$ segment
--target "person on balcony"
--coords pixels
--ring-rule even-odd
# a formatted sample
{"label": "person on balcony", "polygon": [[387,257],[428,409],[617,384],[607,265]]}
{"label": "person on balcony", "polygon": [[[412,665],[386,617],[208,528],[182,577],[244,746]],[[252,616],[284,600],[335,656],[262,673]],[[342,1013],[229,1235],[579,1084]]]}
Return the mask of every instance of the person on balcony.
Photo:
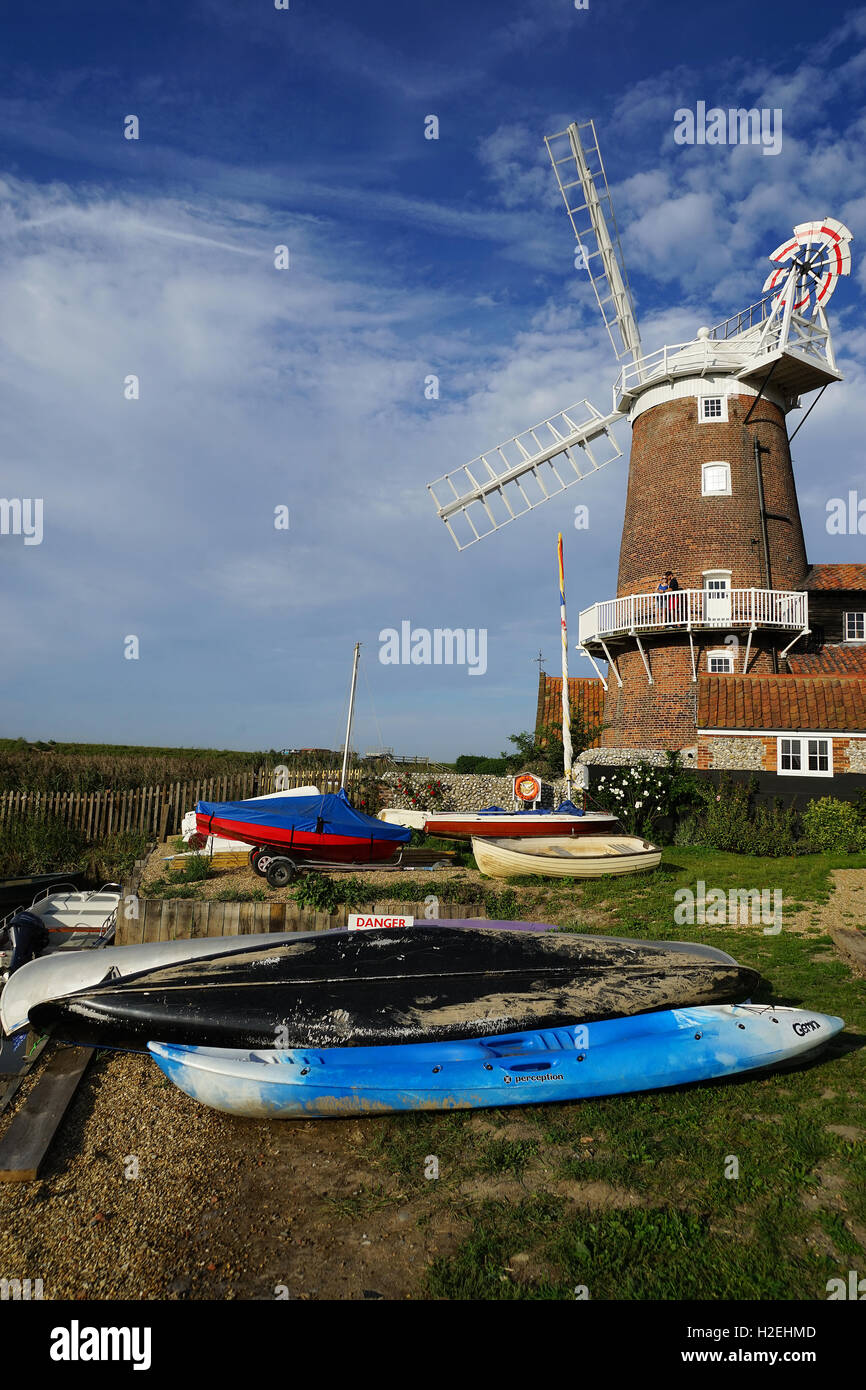
{"label": "person on balcony", "polygon": [[667,601],[668,617],[669,621],[676,621],[680,615],[678,609],[677,601],[673,595],[680,590],[679,584],[673,572],[668,571],[665,577],[667,584],[668,596]]}
{"label": "person on balcony", "polygon": [[657,588],[656,608],[657,612],[656,620],[659,625],[663,625],[666,621],[668,600],[670,572],[666,572],[661,578]]}

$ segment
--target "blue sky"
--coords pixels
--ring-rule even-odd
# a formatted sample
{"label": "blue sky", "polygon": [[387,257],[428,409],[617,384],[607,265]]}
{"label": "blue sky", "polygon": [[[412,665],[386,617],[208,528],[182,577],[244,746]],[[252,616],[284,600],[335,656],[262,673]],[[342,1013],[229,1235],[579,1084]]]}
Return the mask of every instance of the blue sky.
{"label": "blue sky", "polygon": [[[866,175],[866,15],[847,6],[776,3],[703,4],[594,0],[581,12],[568,0],[418,6],[253,0],[118,3],[61,0],[5,17],[0,79],[0,449],[4,497],[44,498],[43,544],[0,535],[0,723],[6,736],[237,747],[340,745],[353,641],[364,643],[355,745],[451,757],[466,751],[496,753],[534,718],[538,648],[558,671],[555,532],[564,530],[569,615],[614,592],[627,472],[625,460],[460,555],[431,508],[426,483],[584,396],[607,409],[616,366],[586,280],[573,269],[573,243],[542,140],[574,119],[596,119],[646,349],[683,339],[759,298],[769,255],[797,221],[836,215],[854,230],[854,275],[838,289],[829,311],[844,384],[830,388],[793,446],[811,560],[863,560],[863,537],[826,534],[826,501],[863,483]],[[698,102],[783,109],[783,150],[674,145],[674,110]],[[416,627],[486,628],[489,656],[483,677],[459,667],[381,665],[378,633],[407,619]],[[290,246],[291,269],[274,270],[275,245]],[[589,530],[573,530],[575,504],[589,506]],[[126,115],[139,116],[140,139],[122,138]],[[140,377],[140,400],[123,398],[127,375]],[[139,637],[139,660],[124,659],[124,637]],[[424,140],[427,115],[439,117],[439,140]],[[278,505],[289,507],[288,532],[272,525]],[[439,400],[424,399],[429,374],[440,377]]]}

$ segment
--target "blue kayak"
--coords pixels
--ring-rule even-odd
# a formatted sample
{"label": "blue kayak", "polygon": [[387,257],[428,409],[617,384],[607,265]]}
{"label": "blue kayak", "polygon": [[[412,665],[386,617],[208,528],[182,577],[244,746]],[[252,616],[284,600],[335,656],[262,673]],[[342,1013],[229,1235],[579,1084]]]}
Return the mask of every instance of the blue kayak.
{"label": "blue kayak", "polygon": [[148,1043],[152,1056],[166,1075],[187,1095],[215,1109],[242,1116],[260,1118],[320,1118],[405,1111],[466,1109],[573,1100],[676,1086],[715,1079],[787,1062],[824,1044],[845,1026],[842,1019],[802,1010],[745,1004],[669,1010],[559,1028],[471,1040],[348,1048],[245,1050]]}

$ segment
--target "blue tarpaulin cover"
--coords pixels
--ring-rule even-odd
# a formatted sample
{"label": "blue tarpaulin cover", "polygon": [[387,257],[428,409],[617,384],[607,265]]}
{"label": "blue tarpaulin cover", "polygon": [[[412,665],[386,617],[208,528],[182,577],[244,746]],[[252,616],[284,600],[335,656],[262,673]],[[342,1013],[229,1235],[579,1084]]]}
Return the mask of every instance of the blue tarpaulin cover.
{"label": "blue tarpaulin cover", "polygon": [[583,816],[586,812],[574,804],[573,801],[566,799],[556,808],[557,813],[567,813],[579,816]]}
{"label": "blue tarpaulin cover", "polygon": [[293,827],[298,831],[368,838],[406,843],[411,839],[411,830],[384,822],[354,809],[342,788],[338,794],[323,794],[307,797],[280,797],[220,803],[198,802],[195,811],[203,815],[255,826],[289,829]]}

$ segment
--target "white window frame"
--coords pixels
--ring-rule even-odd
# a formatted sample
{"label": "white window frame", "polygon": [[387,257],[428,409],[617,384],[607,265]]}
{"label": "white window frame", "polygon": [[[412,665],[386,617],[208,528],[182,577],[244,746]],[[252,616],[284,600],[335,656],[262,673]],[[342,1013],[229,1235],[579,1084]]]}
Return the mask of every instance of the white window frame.
{"label": "white window frame", "polygon": [[[844,631],[843,638],[844,642],[861,643],[866,642],[866,611],[862,610],[850,610],[843,613],[843,619]],[[850,636],[848,632],[848,624],[849,618],[861,618],[864,629],[864,635],[860,637],[854,636]]]}
{"label": "white window frame", "polygon": [[[732,495],[730,462],[723,460],[715,460],[702,463],[701,490],[702,496],[709,497],[728,496]],[[726,484],[723,488],[709,489],[707,485],[708,469],[724,469]]]}
{"label": "white window frame", "polygon": [[[707,651],[707,669],[710,674],[733,674],[735,671],[735,655],[730,646],[720,649],[715,649]],[[711,660],[723,658],[727,663],[725,670],[720,672],[712,670]]]}
{"label": "white window frame", "polygon": [[[833,765],[833,737],[815,734],[786,734],[777,736],[777,774],[784,776],[795,776],[832,778],[834,774]],[[828,766],[826,770],[810,769],[808,765],[810,749],[810,743],[826,744],[827,750]],[[796,769],[782,767],[783,743],[798,744],[798,753],[801,766]]]}
{"label": "white window frame", "polygon": [[[698,397],[698,423],[725,423],[728,419],[727,396],[722,393],[713,393],[707,392]],[[721,414],[709,416],[705,414],[705,402],[720,400],[721,408]]]}
{"label": "white window frame", "polygon": [[725,579],[725,589],[729,595],[732,591],[732,571],[717,569],[708,571],[702,572],[702,587],[704,592],[720,592],[718,591],[710,591],[708,585],[709,580]]}

